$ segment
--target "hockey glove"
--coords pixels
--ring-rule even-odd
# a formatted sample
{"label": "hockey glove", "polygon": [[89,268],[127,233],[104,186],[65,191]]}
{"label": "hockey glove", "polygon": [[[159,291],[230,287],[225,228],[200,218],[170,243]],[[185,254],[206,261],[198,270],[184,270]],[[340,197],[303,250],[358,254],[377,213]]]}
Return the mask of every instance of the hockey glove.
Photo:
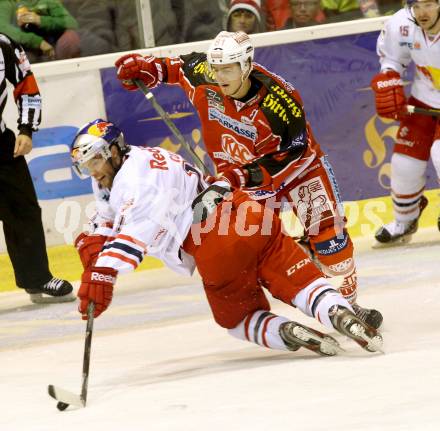
{"label": "hockey glove", "polygon": [[219,174],[219,179],[224,180],[229,183],[232,188],[236,188],[240,189],[246,186],[247,182],[249,178],[249,175],[247,170],[237,165],[231,165],[229,168]]}
{"label": "hockey glove", "polygon": [[107,237],[102,235],[90,235],[85,232],[81,232],[75,240],[74,245],[77,250],[81,260],[84,269],[94,265],[100,252],[102,251],[103,246],[107,239]]}
{"label": "hockey glove", "polygon": [[192,204],[193,216],[193,223],[200,223],[206,220],[210,214],[214,213],[217,207],[227,196],[231,191],[226,182],[218,182],[211,185],[196,197]]}
{"label": "hockey glove", "polygon": [[389,69],[388,71],[377,74],[371,82],[371,86],[375,94],[376,110],[379,116],[396,120],[400,120],[405,111],[406,99],[400,74],[397,72]]}
{"label": "hockey glove", "polygon": [[117,77],[121,82],[124,88],[131,91],[133,90],[137,90],[138,88],[133,81],[137,79],[142,81],[148,88],[153,88],[163,81],[163,64],[161,60],[153,56],[148,56],[144,57],[139,54],[128,54],[121,57],[114,63],[117,68]]}
{"label": "hockey glove", "polygon": [[94,317],[98,317],[102,312],[106,310],[112,301],[113,291],[113,287],[116,281],[117,271],[112,268],[106,267],[92,267],[86,269],[82,275],[80,288],[77,295],[80,300],[79,311],[82,315],[82,320],[87,320],[87,310],[89,302],[94,302],[95,306]]}

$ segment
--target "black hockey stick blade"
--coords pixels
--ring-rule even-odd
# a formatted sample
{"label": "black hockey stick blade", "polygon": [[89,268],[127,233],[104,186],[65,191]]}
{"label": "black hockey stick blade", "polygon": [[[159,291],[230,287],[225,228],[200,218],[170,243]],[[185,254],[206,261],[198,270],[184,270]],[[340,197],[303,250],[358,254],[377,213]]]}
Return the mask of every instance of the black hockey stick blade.
{"label": "black hockey stick blade", "polygon": [[55,386],[50,384],[48,387],[48,392],[51,397],[58,401],[57,407],[60,411],[64,410],[71,405],[80,408],[85,406],[85,402],[80,396],[75,394],[71,392]]}
{"label": "black hockey stick blade", "polygon": [[50,396],[58,401],[57,406],[58,410],[63,411],[70,405],[81,408],[86,406],[88,387],[88,380],[91,349],[91,343],[93,331],[94,314],[95,304],[90,301],[87,311],[88,321],[87,319],[86,333],[84,351],[83,364],[82,383],[81,394],[77,395],[73,393],[52,385],[48,385],[48,392]]}

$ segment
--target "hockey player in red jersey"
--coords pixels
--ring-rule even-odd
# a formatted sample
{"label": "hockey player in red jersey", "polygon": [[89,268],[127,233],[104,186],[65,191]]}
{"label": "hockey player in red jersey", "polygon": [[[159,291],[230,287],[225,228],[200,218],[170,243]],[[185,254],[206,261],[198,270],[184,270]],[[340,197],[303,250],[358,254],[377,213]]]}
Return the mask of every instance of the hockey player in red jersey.
{"label": "hockey player in red jersey", "polygon": [[[202,278],[205,292],[215,320],[233,336],[270,348],[294,351],[304,347],[322,355],[331,356],[337,354],[340,349],[335,338],[271,312],[263,288],[282,301],[319,320],[322,324],[351,338],[368,352],[381,350],[382,338],[379,332],[359,319],[346,299],[328,283],[321,272],[295,241],[282,233],[280,220],[274,213],[238,190],[231,193],[227,182],[206,183],[201,173],[178,155],[158,147],[152,148],[128,147],[121,132],[114,124],[96,119],[81,129],[75,137],[71,152],[74,169],[83,177],[91,175],[98,213],[91,219],[90,232],[81,235],[79,250],[84,269],[78,294],[80,301],[79,309],[85,318],[89,302],[95,302],[95,318],[110,305],[117,274],[134,270],[146,254],[158,257],[175,272],[191,275],[196,265]],[[102,246],[97,247],[95,239],[100,237]]]}
{"label": "hockey player in red jersey", "polygon": [[342,276],[343,282],[339,290],[352,305],[359,317],[377,329],[383,320],[380,311],[361,308],[357,303],[357,281],[352,242],[346,230],[342,204],[333,170],[314,137],[305,116],[300,96],[294,87],[280,77],[253,62],[254,48],[248,36],[242,32],[220,32],[208,50],[207,54],[195,53],[174,58],[144,57],[138,54],[123,55],[116,63],[118,77],[126,89],[134,91],[137,87],[133,80],[140,79],[151,89],[160,83],[177,84],[182,87],[197,110],[200,119],[205,146],[216,167],[218,174],[225,179],[234,187],[243,189],[254,200],[271,201],[270,205],[279,208],[282,203],[291,206],[303,225],[309,239],[311,247],[327,277]]}
{"label": "hockey player in red jersey", "polygon": [[[420,216],[428,201],[423,194],[426,181],[426,168],[430,157],[440,180],[440,123],[438,117],[416,114],[408,115],[406,108],[407,103],[423,109],[433,108],[440,109],[440,2],[436,0],[409,0],[406,7],[394,14],[387,22],[378,39],[377,50],[381,65],[381,71],[372,79],[372,85],[375,95],[377,114],[383,117],[400,121],[391,162],[391,195],[393,203],[394,220],[380,228],[376,234],[377,241],[385,246],[408,241],[417,230]],[[415,76],[411,89],[411,94],[408,101],[404,91],[402,76],[412,61],[415,65]],[[440,230],[440,217],[438,224]]]}

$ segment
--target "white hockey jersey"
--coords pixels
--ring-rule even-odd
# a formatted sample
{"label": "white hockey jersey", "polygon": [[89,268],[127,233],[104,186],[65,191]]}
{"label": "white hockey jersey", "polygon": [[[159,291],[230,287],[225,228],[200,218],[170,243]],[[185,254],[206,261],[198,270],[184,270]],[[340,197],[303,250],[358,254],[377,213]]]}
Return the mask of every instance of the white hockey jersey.
{"label": "white hockey jersey", "polygon": [[91,220],[92,233],[101,234],[109,237],[98,257],[96,267],[111,267],[122,273],[135,269],[146,254],[159,258],[171,269],[182,274],[191,275],[195,268],[194,260],[180,248],[190,229],[193,217],[191,206],[193,200],[205,185],[201,173],[178,155],[157,147],[151,148],[132,147],[120,170],[115,177],[111,190],[100,188],[97,182],[92,177],[97,213]]}
{"label": "white hockey jersey", "polygon": [[440,108],[440,32],[434,39],[430,40],[425,31],[415,24],[409,10],[405,8],[399,11],[388,20],[378,39],[377,48],[377,52],[380,57],[381,70],[388,69],[392,69],[398,72],[402,75],[405,70],[412,60],[415,63],[416,69],[414,81],[412,86],[411,93],[415,98],[434,108]]}

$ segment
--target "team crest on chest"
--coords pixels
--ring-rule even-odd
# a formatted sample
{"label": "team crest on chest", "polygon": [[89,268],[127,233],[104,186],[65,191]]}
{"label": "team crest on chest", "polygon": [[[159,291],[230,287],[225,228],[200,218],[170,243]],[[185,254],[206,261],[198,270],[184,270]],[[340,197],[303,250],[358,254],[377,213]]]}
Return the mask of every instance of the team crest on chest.
{"label": "team crest on chest", "polygon": [[237,141],[235,137],[231,135],[227,134],[223,134],[221,140],[223,152],[215,152],[214,156],[232,163],[246,164],[253,160],[255,156],[251,152],[245,145]]}

